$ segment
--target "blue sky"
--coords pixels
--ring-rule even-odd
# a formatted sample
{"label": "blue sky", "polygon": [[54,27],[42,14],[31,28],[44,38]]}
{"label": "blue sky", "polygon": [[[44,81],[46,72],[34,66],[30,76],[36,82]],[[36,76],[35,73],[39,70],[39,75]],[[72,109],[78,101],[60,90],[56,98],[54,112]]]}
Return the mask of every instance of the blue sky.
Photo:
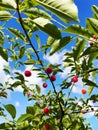
{"label": "blue sky", "polygon": [[[21,114],[25,113],[25,107],[23,106],[32,105],[32,102],[28,102],[28,98],[23,96],[23,93],[22,95],[21,91],[19,87],[13,94],[13,92],[9,92],[9,96],[7,100],[3,99],[5,100],[2,100],[4,104],[8,104],[11,103],[15,105],[17,109],[17,114],[18,112],[17,116],[19,116]],[[91,9],[91,5],[95,5],[98,6],[98,0],[75,0],[75,2],[78,8],[79,12],[80,25],[85,26],[85,23],[86,17],[92,17],[93,14]],[[44,58],[46,59],[53,64],[60,62],[63,62],[61,61],[63,52],[59,53],[56,53],[54,56],[54,57],[49,57],[48,55]],[[98,119],[95,117],[91,117],[86,119],[90,122],[91,122],[91,124],[93,128],[93,130],[97,130]],[[36,78],[37,74],[38,73],[34,72],[32,77],[27,79],[31,82],[33,81],[31,80],[32,78],[34,82],[35,81],[34,83],[36,83],[36,81],[39,85],[43,85],[41,84],[43,83],[41,79],[38,79]],[[9,63],[4,62],[6,61],[1,60],[2,64],[0,65],[1,69],[3,68],[3,66],[1,66],[3,65],[7,65]],[[60,75],[62,78],[67,75],[66,70],[64,74]],[[0,71],[3,75],[5,79],[7,78],[5,74],[2,71],[2,70],[0,70]],[[83,96],[81,94],[76,92],[76,90],[73,90],[77,93],[78,97],[79,97]],[[49,91],[47,90],[49,89],[45,90],[44,90],[42,87],[42,92],[45,93],[45,91]],[[41,38],[42,42],[44,39],[44,35],[42,35],[42,40]],[[77,85],[77,86],[81,85],[80,82],[81,84],[81,80]],[[4,121],[1,118],[0,117],[0,122]],[[26,69],[27,69],[31,68],[26,66],[25,65]],[[13,22],[13,19],[10,24],[9,24],[10,26]],[[54,60],[54,59],[55,56],[56,57],[55,59],[57,60]],[[20,69],[21,73],[24,73],[21,71]],[[2,77],[2,76],[0,77],[1,79]],[[15,26],[17,26],[16,24]],[[67,49],[69,49],[68,47]],[[71,49],[71,46],[70,47]]]}

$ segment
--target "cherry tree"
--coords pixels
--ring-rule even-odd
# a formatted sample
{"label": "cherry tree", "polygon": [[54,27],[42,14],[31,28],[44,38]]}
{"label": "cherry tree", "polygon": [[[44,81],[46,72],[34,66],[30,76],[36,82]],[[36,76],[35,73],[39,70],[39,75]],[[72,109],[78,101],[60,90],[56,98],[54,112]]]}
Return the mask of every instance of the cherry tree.
{"label": "cherry tree", "polygon": [[[0,116],[8,121],[0,124],[0,129],[9,130],[74,130],[92,130],[91,126],[86,120],[83,115],[89,113],[93,112],[96,118],[98,115],[98,110],[93,105],[88,103],[91,101],[94,103],[98,101],[98,95],[92,93],[94,88],[98,89],[97,88],[96,77],[98,69],[94,64],[94,62],[98,57],[98,8],[94,5],[92,5],[92,9],[94,16],[93,18],[86,18],[86,26],[85,28],[79,25],[78,8],[72,0],[12,0],[1,0],[0,3],[0,56],[9,64],[4,67],[3,71],[8,75],[9,75],[4,84],[0,82],[0,97],[7,98],[9,89],[13,94],[15,90],[19,86],[23,89],[23,93],[28,99],[28,101],[34,101],[33,105],[26,108],[26,113],[20,115],[18,119],[16,117],[17,111],[14,105],[10,104],[3,104],[2,99],[1,101],[2,107],[0,107]],[[46,59],[42,58],[46,55],[52,56],[58,52],[60,52],[73,42],[75,43],[71,50],[66,50],[63,54],[63,58],[62,63],[54,64],[49,63]],[[78,83],[80,79],[83,84],[81,91],[81,95],[88,95],[84,98],[78,99],[77,95],[72,94],[74,87]],[[42,86],[38,84],[33,84],[33,78],[32,80],[32,84],[27,85],[28,80],[26,78],[32,76],[35,71],[37,72],[37,78],[41,78],[43,82]],[[60,78],[59,74],[64,72],[64,70],[70,66],[70,71],[64,79]],[[11,119],[8,119],[5,114],[5,110],[11,115]],[[41,91],[42,88],[46,90],[46,92],[44,95]],[[30,70],[25,70],[25,66],[30,66]],[[74,24],[68,24],[73,21]],[[46,89],[50,87],[50,91]]]}

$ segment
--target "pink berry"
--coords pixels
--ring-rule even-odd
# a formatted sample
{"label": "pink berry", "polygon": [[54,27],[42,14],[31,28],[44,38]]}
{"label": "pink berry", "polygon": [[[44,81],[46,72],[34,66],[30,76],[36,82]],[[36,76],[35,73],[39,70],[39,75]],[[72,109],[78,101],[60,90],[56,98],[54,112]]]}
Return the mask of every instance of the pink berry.
{"label": "pink berry", "polygon": [[86,110],[81,110],[82,114],[86,114],[87,113]]}
{"label": "pink berry", "polygon": [[50,67],[46,69],[46,73],[48,74],[52,73],[53,69]]}
{"label": "pink berry", "polygon": [[31,96],[30,92],[28,92],[27,95],[29,98]]}
{"label": "pink berry", "polygon": [[79,77],[75,76],[72,78],[72,82],[76,83],[77,81],[78,83],[78,78]]}
{"label": "pink berry", "polygon": [[26,77],[30,77],[32,75],[31,71],[27,70],[24,72],[24,74]]}
{"label": "pink berry", "polygon": [[91,36],[95,39],[97,39],[97,36],[95,35]]}
{"label": "pink berry", "polygon": [[48,85],[45,83],[43,83],[43,88],[46,88]]}
{"label": "pink berry", "polygon": [[45,125],[45,130],[50,130],[50,125],[48,124]]}
{"label": "pink berry", "polygon": [[50,76],[50,80],[53,81],[57,80],[56,79],[56,77],[57,76],[54,75]]}
{"label": "pink berry", "polygon": [[45,107],[44,110],[44,114],[48,114],[50,111],[48,107]]}

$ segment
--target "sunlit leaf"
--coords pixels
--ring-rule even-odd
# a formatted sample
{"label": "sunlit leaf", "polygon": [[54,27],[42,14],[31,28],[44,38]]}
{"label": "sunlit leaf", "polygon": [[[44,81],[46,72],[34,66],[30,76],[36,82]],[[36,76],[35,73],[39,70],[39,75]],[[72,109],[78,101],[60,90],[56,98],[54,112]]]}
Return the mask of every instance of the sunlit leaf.
{"label": "sunlit leaf", "polygon": [[94,53],[98,53],[98,48],[94,46],[90,47],[89,47],[83,52],[82,56],[89,55]]}
{"label": "sunlit leaf", "polygon": [[92,92],[94,88],[94,86],[89,86],[88,91],[87,90],[89,97]]}
{"label": "sunlit leaf", "polygon": [[12,18],[13,16],[7,11],[0,11],[0,21],[8,20]]}
{"label": "sunlit leaf", "polygon": [[87,38],[90,38],[92,36],[90,32],[88,30],[81,26],[76,24],[72,24],[72,25],[65,29],[64,32],[66,32],[70,33],[75,34],[81,37],[89,39]]}
{"label": "sunlit leaf", "polygon": [[94,5],[92,7],[92,11],[96,14],[98,15],[98,7]]}
{"label": "sunlit leaf", "polygon": [[13,34],[15,34],[13,35],[22,40],[25,40],[25,37],[22,32],[21,33],[18,29],[14,28],[8,28],[9,31]]}
{"label": "sunlit leaf", "polygon": [[22,58],[25,52],[25,47],[24,46],[20,47],[19,55],[18,53],[20,60]]}
{"label": "sunlit leaf", "polygon": [[40,29],[48,34],[53,37],[58,39],[61,38],[61,34],[59,29],[47,19],[40,17],[38,18],[37,18],[33,20],[32,20],[39,28]]}
{"label": "sunlit leaf", "polygon": [[39,95],[41,91],[41,90],[40,86],[36,85],[36,89],[38,93]]}
{"label": "sunlit leaf", "polygon": [[23,63],[26,65],[32,65],[37,63],[37,61],[33,60],[27,60]]}
{"label": "sunlit leaf", "polygon": [[56,40],[53,42],[52,47],[50,51],[50,55],[51,55],[60,50],[68,44],[68,43],[72,41],[73,37],[69,36],[66,36],[66,37]]}
{"label": "sunlit leaf", "polygon": [[29,16],[29,17],[33,19],[34,18],[36,18],[40,16],[41,17],[51,20],[52,19],[50,15],[44,11],[38,8],[31,8],[26,10],[23,12]]}
{"label": "sunlit leaf", "polygon": [[16,118],[16,108],[11,104],[6,104],[8,105],[4,105],[4,107],[14,120],[15,116]]}
{"label": "sunlit leaf", "polygon": [[94,18],[87,18],[86,23],[87,29],[89,30],[97,36],[98,36],[98,20]]}
{"label": "sunlit leaf", "polygon": [[34,116],[31,114],[23,114],[18,118],[17,123],[20,123],[24,121],[32,118]]}
{"label": "sunlit leaf", "polygon": [[35,0],[41,5],[55,14],[61,19],[65,22],[67,23],[71,21],[79,21],[78,18],[78,11],[76,6],[74,2],[72,1],[74,0],[66,0],[68,1],[64,0]]}
{"label": "sunlit leaf", "polygon": [[81,52],[82,53],[86,43],[86,41],[78,38],[76,42],[76,46],[74,47],[73,52],[74,60],[78,60],[80,56]]}

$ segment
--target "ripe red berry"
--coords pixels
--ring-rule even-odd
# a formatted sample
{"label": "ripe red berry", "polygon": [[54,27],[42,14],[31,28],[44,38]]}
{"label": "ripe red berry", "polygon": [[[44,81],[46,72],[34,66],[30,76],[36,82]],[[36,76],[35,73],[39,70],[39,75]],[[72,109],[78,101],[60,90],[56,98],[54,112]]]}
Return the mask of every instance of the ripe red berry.
{"label": "ripe red berry", "polygon": [[53,81],[57,80],[56,79],[56,77],[57,76],[54,75],[50,76],[50,80]]}
{"label": "ripe red berry", "polygon": [[43,88],[46,88],[48,85],[45,83],[43,83]]}
{"label": "ripe red berry", "polygon": [[78,83],[78,78],[79,77],[75,76],[72,78],[72,82],[76,83],[77,81]]}
{"label": "ripe red berry", "polygon": [[32,73],[30,72],[32,71],[26,70],[24,73],[24,74],[26,77],[30,77]]}
{"label": "ripe red berry", "polygon": [[28,92],[27,95],[29,98],[31,96],[30,92]]}
{"label": "ripe red berry", "polygon": [[82,94],[86,94],[87,90],[86,92],[86,89],[83,89],[81,90]]}
{"label": "ripe red berry", "polygon": [[50,125],[48,124],[45,125],[45,130],[50,130]]}
{"label": "ripe red berry", "polygon": [[46,69],[46,73],[48,74],[52,73],[53,69],[50,67]]}
{"label": "ripe red berry", "polygon": [[89,42],[89,43],[91,47],[94,43],[93,42]]}
{"label": "ripe red berry", "polygon": [[48,107],[45,107],[44,110],[44,114],[48,114],[50,111]]}
{"label": "ripe red berry", "polygon": [[97,39],[97,36],[95,35],[91,36],[95,39]]}
{"label": "ripe red berry", "polygon": [[82,114],[88,113],[86,111],[86,110],[81,110]]}

